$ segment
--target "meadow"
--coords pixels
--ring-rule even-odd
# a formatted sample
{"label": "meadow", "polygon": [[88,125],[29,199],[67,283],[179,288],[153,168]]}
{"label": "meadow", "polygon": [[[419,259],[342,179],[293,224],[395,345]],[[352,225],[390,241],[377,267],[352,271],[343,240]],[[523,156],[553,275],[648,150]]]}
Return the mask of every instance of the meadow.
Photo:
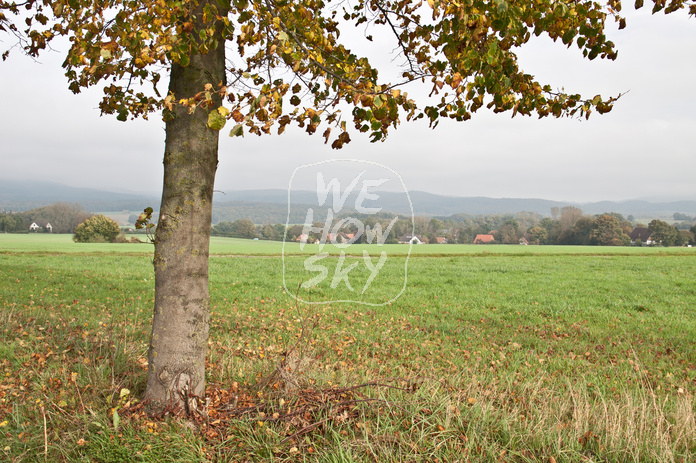
{"label": "meadow", "polygon": [[[66,235],[0,235],[0,453],[5,461],[260,461],[683,462],[696,461],[696,287],[693,276],[695,248],[625,248],[437,245],[414,246],[408,260],[408,279],[404,293],[390,304],[376,307],[348,303],[324,304],[321,297],[344,298],[351,296],[345,287],[329,288],[326,282],[310,290],[295,289],[302,278],[296,270],[306,251],[293,244],[214,238],[211,243],[211,331],[208,373],[209,408],[206,418],[149,417],[136,400],[144,388],[154,287],[150,244],[76,244]],[[397,271],[373,282],[375,297],[397,293],[403,283]],[[386,249],[398,269],[405,265],[409,246],[395,245]],[[298,304],[285,290],[286,286],[318,304]],[[293,285],[283,284],[283,262],[288,279]]]}

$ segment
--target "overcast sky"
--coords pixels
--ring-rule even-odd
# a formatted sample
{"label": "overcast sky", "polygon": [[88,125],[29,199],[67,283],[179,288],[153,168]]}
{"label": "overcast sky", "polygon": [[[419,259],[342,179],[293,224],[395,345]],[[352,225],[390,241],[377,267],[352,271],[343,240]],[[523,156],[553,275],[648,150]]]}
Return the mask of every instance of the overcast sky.
{"label": "overcast sky", "polygon": [[[538,39],[519,52],[521,67],[544,83],[589,97],[599,93],[606,97],[629,91],[608,115],[595,114],[589,120],[524,118],[481,112],[465,123],[442,122],[433,132],[421,121],[403,124],[383,143],[373,144],[353,133],[353,142],[340,151],[331,150],[319,135],[311,137],[295,129],[278,136],[227,138],[228,129],[222,131],[217,187],[223,189],[287,188],[290,175],[298,166],[331,158],[371,159],[399,172],[408,189],[456,196],[531,197],[572,201],[620,200],[637,198],[670,199],[696,199],[696,93],[693,86],[696,73],[696,19],[689,19],[685,13],[651,16],[647,10],[629,14],[628,28],[609,33],[619,51],[618,61],[583,60],[578,49]],[[149,121],[117,122],[114,117],[98,117],[99,90],[91,90],[77,96],[68,91],[59,52],[41,56],[39,65],[15,52],[0,68],[0,178],[51,181],[76,186],[113,190],[156,191],[161,190],[164,131],[159,115],[153,114]]]}

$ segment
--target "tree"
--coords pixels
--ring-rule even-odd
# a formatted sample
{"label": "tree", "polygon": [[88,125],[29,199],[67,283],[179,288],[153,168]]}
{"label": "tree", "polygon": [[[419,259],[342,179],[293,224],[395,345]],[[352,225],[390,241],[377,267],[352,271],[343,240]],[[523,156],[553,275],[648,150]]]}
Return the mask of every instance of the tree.
{"label": "tree", "polygon": [[561,209],[561,214],[559,220],[560,227],[562,232],[572,229],[579,219],[583,217],[583,213],[581,209],[573,206],[566,206]]}
{"label": "tree", "polygon": [[255,225],[251,220],[247,219],[239,219],[241,220],[235,221],[236,235],[241,238],[252,239],[257,237],[258,233],[257,229]]}
{"label": "tree", "polygon": [[613,246],[630,245],[630,238],[624,234],[619,220],[616,216],[608,214],[603,214],[596,219],[589,235],[591,243],[606,246]]}
{"label": "tree", "polygon": [[113,242],[120,232],[118,224],[113,220],[103,215],[97,215],[87,219],[75,228],[74,241],[81,243],[97,243],[104,242],[109,243]]}
{"label": "tree", "polygon": [[53,228],[53,233],[73,233],[78,225],[86,220],[91,214],[84,211],[82,207],[78,205],[58,202],[53,204],[28,211],[24,214],[29,217],[32,222],[47,222],[51,224]]}
{"label": "tree", "polygon": [[535,244],[546,244],[548,237],[548,233],[546,229],[540,226],[530,228],[527,232],[527,238],[530,243]]}
{"label": "tree", "polygon": [[574,244],[581,245],[588,245],[591,241],[590,237],[591,233],[595,226],[595,220],[589,217],[582,217],[577,221],[573,227]]}
{"label": "tree", "polygon": [[677,228],[661,220],[655,219],[648,224],[648,228],[651,233],[651,239],[654,243],[658,243],[664,246],[673,246],[677,243],[679,232]]}
{"label": "tree", "polygon": [[430,228],[432,233],[436,235],[440,232],[439,231],[445,228],[445,223],[441,220],[436,218],[432,218],[430,222]]}
{"label": "tree", "polygon": [[[191,408],[204,393],[205,361],[209,325],[208,250],[219,132],[229,120],[234,123],[229,135],[281,133],[293,122],[312,135],[324,124],[323,137],[336,149],[351,141],[349,130],[368,134],[373,142],[382,139],[403,120],[427,119],[433,127],[444,117],[464,122],[483,106],[496,112],[544,116],[583,116],[610,111],[616,98],[588,97],[554,90],[519,68],[515,50],[543,32],[569,46],[575,43],[586,58],[616,59],[617,52],[604,33],[608,16],[624,27],[619,0],[578,2],[571,0],[540,0],[455,2],[451,0],[405,1],[356,0],[352,6],[321,0],[199,0],[183,1],[161,0],[93,2],[85,0],[53,1],[26,0],[22,4],[0,0],[0,28],[16,36],[23,51],[35,57],[58,35],[71,39],[64,64],[71,91],[77,93],[89,86],[102,86],[105,94],[99,106],[103,114],[116,114],[120,121],[161,110],[166,124],[163,191],[155,238],[155,302],[145,398],[154,404],[174,404]],[[355,55],[339,38],[342,30],[356,26],[382,32],[381,40],[393,40],[403,65],[394,81],[381,80],[379,70],[366,58]],[[430,97],[412,100],[404,89],[415,81],[430,86]],[[696,12],[690,0],[673,0],[665,10],[670,12],[686,7]],[[169,71],[169,90],[162,95],[157,87],[164,69]],[[665,1],[655,0],[654,12],[665,8]],[[236,45],[232,56],[226,56],[226,43]],[[352,130],[342,113],[352,117]]]}
{"label": "tree", "polygon": [[267,240],[279,240],[280,236],[277,231],[277,228],[272,225],[268,224],[262,227],[261,233],[262,237]]}
{"label": "tree", "polygon": [[510,221],[506,221],[499,229],[494,236],[497,242],[505,244],[519,244],[519,239],[517,236],[517,232],[516,228]]}
{"label": "tree", "polygon": [[30,223],[23,214],[4,210],[0,214],[0,233],[9,233],[26,232],[29,228]]}

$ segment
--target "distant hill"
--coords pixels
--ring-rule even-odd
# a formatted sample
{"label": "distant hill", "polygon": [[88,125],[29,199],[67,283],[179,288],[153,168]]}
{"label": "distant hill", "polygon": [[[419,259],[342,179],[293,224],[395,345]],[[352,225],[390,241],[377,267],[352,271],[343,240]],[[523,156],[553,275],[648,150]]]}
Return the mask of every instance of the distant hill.
{"label": "distant hill", "polygon": [[[513,213],[525,211],[535,212],[544,216],[549,216],[551,208],[556,207],[572,206],[579,207],[587,214],[600,214],[606,212],[618,212],[625,216],[632,215],[639,217],[653,216],[658,217],[671,217],[675,212],[696,215],[696,201],[653,202],[642,200],[616,201],[608,201],[581,203],[533,198],[504,198],[444,196],[420,191],[411,191],[410,196],[415,215],[445,217],[455,214],[464,214],[479,215]],[[287,190],[275,189],[260,190],[225,191],[225,195],[217,194],[214,199],[231,203],[238,201],[244,201],[287,205],[288,195]],[[405,205],[402,193],[379,192],[379,205],[386,211],[401,214],[408,214],[411,210]],[[316,204],[316,193],[308,191],[293,191],[293,203]]]}
{"label": "distant hill", "polygon": [[159,204],[160,198],[153,195],[145,195],[133,193],[115,192],[93,189],[72,187],[57,183],[45,182],[23,181],[0,179],[0,209],[10,209],[16,211],[24,211],[58,202],[77,203],[83,206],[87,211],[104,211],[141,210],[150,205]]}
{"label": "distant hill", "polygon": [[[486,215],[531,211],[548,217],[552,207],[577,206],[590,215],[606,212],[616,212],[637,217],[670,217],[676,212],[696,216],[696,201],[676,201],[654,202],[639,200],[580,203],[555,201],[535,198],[509,198],[461,197],[438,195],[420,191],[411,191],[410,196],[415,215],[445,217],[455,214]],[[78,203],[89,211],[140,211],[149,206],[157,208],[160,200],[159,195],[124,192],[112,192],[95,189],[77,188],[55,183],[8,180],[0,180],[0,209],[23,211],[58,202]],[[248,218],[257,223],[284,223],[288,213],[288,191],[281,189],[246,190],[240,191],[220,189],[216,191],[214,198],[213,223]],[[290,223],[302,223],[309,205],[317,203],[316,193],[309,191],[293,191]],[[410,208],[402,193],[379,192],[379,204],[384,212],[406,215],[410,213]],[[348,207],[352,202],[348,201],[343,212],[351,211]],[[318,209],[315,221],[324,214]]]}

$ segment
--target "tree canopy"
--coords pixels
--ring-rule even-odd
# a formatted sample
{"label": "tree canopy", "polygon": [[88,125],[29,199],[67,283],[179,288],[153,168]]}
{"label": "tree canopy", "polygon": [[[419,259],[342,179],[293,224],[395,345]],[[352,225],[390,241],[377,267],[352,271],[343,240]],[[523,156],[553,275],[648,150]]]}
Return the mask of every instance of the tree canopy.
{"label": "tree canopy", "polygon": [[[576,45],[585,57],[616,59],[617,51],[604,32],[608,18],[625,27],[621,1],[481,1],[430,0],[424,2],[360,0],[351,3],[316,0],[244,0],[208,2],[155,0],[136,2],[125,0],[102,2],[29,0],[19,3],[0,0],[0,28],[14,34],[25,52],[35,57],[57,36],[67,36],[71,43],[63,64],[72,92],[96,85],[104,87],[100,110],[124,120],[164,109],[164,118],[170,117],[174,105],[184,105],[191,111],[208,110],[208,126],[219,131],[231,119],[230,135],[280,133],[293,121],[312,135],[324,124],[323,136],[337,149],[350,140],[349,129],[368,133],[374,141],[383,139],[401,120],[427,118],[433,126],[442,118],[466,120],[484,105],[496,112],[541,116],[589,116],[592,111],[609,112],[616,97],[586,97],[553,89],[519,68],[514,50],[542,33],[568,46]],[[189,96],[161,92],[156,86],[173,62],[187,67],[193,54],[203,54],[224,44],[235,45],[236,54],[228,59],[229,85],[213,80]],[[392,40],[398,51],[399,73],[390,80],[381,80],[379,68],[367,58],[356,55],[342,39],[355,26],[365,27],[366,40]],[[686,8],[694,15],[696,7],[690,0],[654,0],[653,12],[670,12]],[[421,82],[431,90],[430,98],[412,99],[405,90],[411,82]],[[213,104],[213,95],[224,97],[224,107]]]}

